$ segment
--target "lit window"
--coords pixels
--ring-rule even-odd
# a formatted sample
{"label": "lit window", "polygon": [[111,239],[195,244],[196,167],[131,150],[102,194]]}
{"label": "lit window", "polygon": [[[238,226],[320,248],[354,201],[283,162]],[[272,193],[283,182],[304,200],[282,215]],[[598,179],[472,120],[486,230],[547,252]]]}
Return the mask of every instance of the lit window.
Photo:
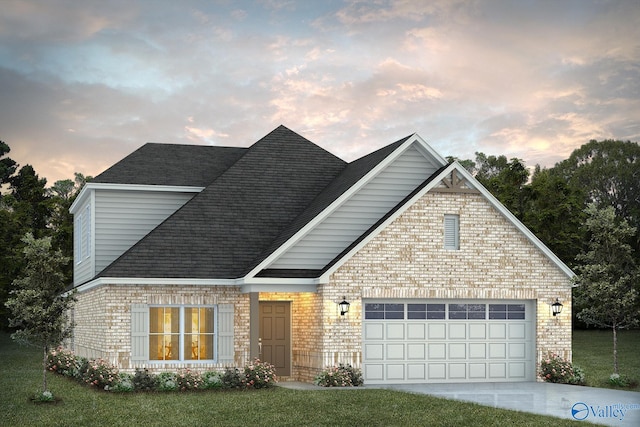
{"label": "lit window", "polygon": [[150,320],[149,337],[149,360],[214,360],[214,307],[149,307]]}
{"label": "lit window", "polygon": [[459,250],[459,215],[444,215],[444,248],[448,250]]}

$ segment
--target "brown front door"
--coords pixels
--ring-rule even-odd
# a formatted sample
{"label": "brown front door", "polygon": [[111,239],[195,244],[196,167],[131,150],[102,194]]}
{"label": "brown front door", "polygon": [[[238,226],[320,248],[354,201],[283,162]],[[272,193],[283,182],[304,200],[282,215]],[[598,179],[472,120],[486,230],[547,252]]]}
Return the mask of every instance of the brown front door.
{"label": "brown front door", "polygon": [[272,301],[259,302],[260,335],[261,345],[261,350],[260,359],[268,362],[274,365],[278,376],[291,376],[290,357],[291,348],[290,329],[290,302]]}

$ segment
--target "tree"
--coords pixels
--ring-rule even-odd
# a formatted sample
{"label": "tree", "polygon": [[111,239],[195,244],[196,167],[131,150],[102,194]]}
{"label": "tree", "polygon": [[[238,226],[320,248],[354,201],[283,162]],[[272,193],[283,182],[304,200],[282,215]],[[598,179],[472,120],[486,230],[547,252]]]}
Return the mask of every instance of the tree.
{"label": "tree", "polygon": [[476,171],[475,177],[481,183],[504,205],[517,217],[522,221],[525,210],[525,204],[527,196],[527,190],[526,185],[529,178],[529,173],[523,161],[513,157],[509,162],[504,155],[498,156],[487,156],[483,153],[477,152],[476,157],[475,165]]}
{"label": "tree", "polygon": [[63,256],[60,250],[52,250],[50,237],[35,239],[31,233],[27,233],[23,239],[25,245],[23,251],[26,262],[26,266],[22,277],[14,280],[13,284],[14,288],[5,304],[10,313],[9,325],[18,329],[10,336],[15,340],[22,343],[38,346],[43,349],[43,392],[47,391],[46,372],[47,352],[70,336],[73,326],[68,317],[68,311],[72,308],[75,301],[75,292],[65,292],[66,284],[61,270],[63,265],[68,262],[69,258]]}
{"label": "tree", "polygon": [[592,203],[586,209],[587,218],[585,224],[585,228],[590,238],[588,244],[587,251],[579,254],[576,259],[582,264],[576,267],[577,274],[575,281],[579,285],[574,293],[577,317],[589,325],[611,328],[613,332],[613,357],[614,373],[618,375],[617,342],[617,331],[639,325],[638,313],[640,309],[640,293],[638,287],[640,276],[635,260],[632,247],[627,242],[633,236],[636,230],[628,224],[626,220],[617,218],[614,207],[609,206],[603,209]]}
{"label": "tree", "polygon": [[15,161],[8,157],[1,158],[10,152],[10,147],[4,142],[0,140],[0,185],[11,182],[8,180],[15,172],[17,165]]}

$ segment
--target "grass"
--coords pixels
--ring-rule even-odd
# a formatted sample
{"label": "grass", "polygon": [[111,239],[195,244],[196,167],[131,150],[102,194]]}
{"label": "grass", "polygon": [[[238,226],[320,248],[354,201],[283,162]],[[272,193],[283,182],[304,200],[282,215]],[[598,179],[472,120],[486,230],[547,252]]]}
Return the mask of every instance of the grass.
{"label": "grass", "polygon": [[[585,369],[587,385],[592,387],[617,388],[609,383],[609,377],[613,372],[613,339],[611,330],[574,330],[573,335],[573,363]],[[635,387],[627,388],[627,390],[640,391],[638,384],[640,380],[640,330],[627,330],[618,332],[618,362],[620,374],[626,376],[635,381]]]}
{"label": "grass", "polygon": [[[378,426],[460,426],[471,425],[567,426],[575,424],[569,420],[506,410],[426,396],[385,390],[365,389],[304,391],[279,388],[246,392],[143,393],[115,394],[94,390],[58,375],[48,373],[49,389],[63,401],[53,404],[33,404],[28,399],[41,388],[42,377],[40,352],[36,349],[21,347],[12,342],[6,334],[0,332],[0,423],[4,426],[80,426],[91,425],[128,426],[132,425],[165,426],[238,425],[319,426],[340,424]],[[574,337],[576,363],[581,364],[589,377],[594,373],[594,378],[608,378],[610,361],[606,333],[577,331]],[[639,362],[632,357],[640,341],[640,331],[621,335],[621,365],[637,372]]]}

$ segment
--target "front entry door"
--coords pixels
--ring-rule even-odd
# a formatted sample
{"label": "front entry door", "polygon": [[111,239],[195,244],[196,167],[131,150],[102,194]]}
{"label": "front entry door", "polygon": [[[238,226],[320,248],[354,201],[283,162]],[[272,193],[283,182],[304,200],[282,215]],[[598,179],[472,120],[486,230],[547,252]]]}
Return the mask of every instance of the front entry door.
{"label": "front entry door", "polygon": [[261,350],[260,359],[274,365],[276,369],[276,375],[283,377],[291,375],[290,358],[291,349],[290,326],[290,302],[274,301],[265,301],[259,303],[260,334],[261,346]]}

